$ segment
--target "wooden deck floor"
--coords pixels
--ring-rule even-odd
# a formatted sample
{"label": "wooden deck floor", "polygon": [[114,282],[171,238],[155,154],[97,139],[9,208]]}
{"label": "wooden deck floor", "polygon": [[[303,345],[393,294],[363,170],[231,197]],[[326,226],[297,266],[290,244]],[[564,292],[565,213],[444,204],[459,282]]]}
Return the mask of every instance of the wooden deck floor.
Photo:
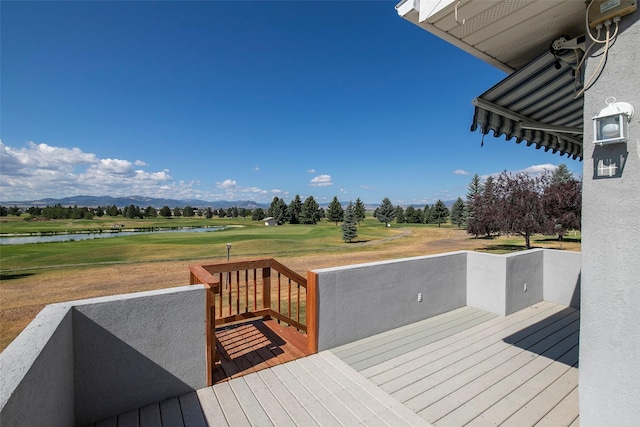
{"label": "wooden deck floor", "polygon": [[[543,302],[506,317],[491,316],[487,321],[482,311],[467,307],[396,330],[331,350],[340,358],[381,388],[427,421],[437,426],[481,426],[494,425],[517,426],[539,425],[544,426],[578,426],[578,354],[579,310]],[[464,327],[476,322],[476,326]]]}
{"label": "wooden deck floor", "polygon": [[262,370],[309,355],[306,349],[306,335],[302,335],[293,328],[279,325],[275,320],[256,320],[222,328],[216,329],[217,349],[220,360],[216,364],[213,375],[214,384]]}
{"label": "wooden deck floor", "polygon": [[[578,426],[577,382],[579,310],[544,302],[503,318],[467,307],[334,349],[261,370],[256,369],[247,375],[235,377],[200,390],[112,418],[96,425],[123,426],[133,425],[170,426],[330,426],[337,425],[396,426],[482,426],[493,425],[516,426]],[[252,337],[251,328],[241,328],[229,335],[229,354],[258,355],[257,350],[230,337],[237,333]],[[275,350],[273,358],[263,357],[258,366],[268,367],[267,362],[284,356]],[[270,345],[255,337],[256,347]]]}

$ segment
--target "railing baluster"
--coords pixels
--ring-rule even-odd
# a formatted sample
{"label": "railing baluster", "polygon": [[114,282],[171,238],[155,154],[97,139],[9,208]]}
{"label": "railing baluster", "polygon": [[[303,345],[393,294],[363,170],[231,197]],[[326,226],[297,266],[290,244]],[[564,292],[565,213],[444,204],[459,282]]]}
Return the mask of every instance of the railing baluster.
{"label": "railing baluster", "polygon": [[222,283],[223,273],[219,273],[219,282],[218,286],[219,290],[219,296],[220,300],[219,309],[219,317],[222,318],[223,316],[223,298]]}
{"label": "railing baluster", "polygon": [[236,314],[240,313],[240,270],[236,271]]}
{"label": "railing baluster", "polygon": [[280,313],[281,313],[282,310],[281,305],[281,275],[279,271],[278,274],[278,293],[277,291],[278,307],[277,312]]}
{"label": "railing baluster", "polygon": [[249,278],[249,274],[248,270],[245,270],[245,312],[246,314],[249,310],[249,281],[248,276]]}
{"label": "railing baluster", "polygon": [[296,319],[299,324],[300,322],[300,285],[301,284],[297,283],[297,313],[296,311],[297,316]]}
{"label": "railing baluster", "polygon": [[228,272],[226,273],[227,279],[228,299],[228,315],[231,316],[232,314],[232,287],[230,281],[231,283],[231,274],[232,273]]}
{"label": "railing baluster", "polygon": [[[306,306],[307,296],[306,292],[307,282],[305,278],[292,270],[272,259],[260,259],[252,261],[229,262],[217,264],[190,266],[189,284],[208,284],[212,289],[210,295],[215,301],[212,305],[211,315],[215,318],[218,326],[226,323],[248,318],[248,313],[255,311],[256,315],[270,316],[280,323],[284,323],[306,332],[306,315],[300,311]],[[277,291],[271,293],[271,281],[272,271],[277,272]],[[287,280],[286,284],[287,288],[283,290],[283,277]],[[270,300],[277,297],[277,305]],[[249,270],[253,270],[253,278]],[[259,297],[262,301],[260,305],[258,301]],[[224,306],[228,306],[228,310],[224,310]],[[258,291],[258,285],[263,289]],[[287,298],[286,303],[282,298]],[[215,304],[219,306],[216,310]],[[295,285],[296,289],[291,288]]]}
{"label": "railing baluster", "polygon": [[253,278],[254,298],[254,311],[257,310],[257,282],[256,278],[257,274],[257,269],[253,269]]}
{"label": "railing baluster", "polygon": [[290,319],[292,317],[291,308],[291,280],[292,279],[288,278],[288,310],[287,315]]}

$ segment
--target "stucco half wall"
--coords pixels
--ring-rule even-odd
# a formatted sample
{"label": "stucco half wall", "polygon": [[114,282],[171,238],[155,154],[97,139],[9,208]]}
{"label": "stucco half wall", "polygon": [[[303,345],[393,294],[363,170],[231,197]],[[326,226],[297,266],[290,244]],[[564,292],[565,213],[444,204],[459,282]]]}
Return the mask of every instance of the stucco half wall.
{"label": "stucco half wall", "polygon": [[537,249],[505,255],[498,255],[464,251],[389,261],[315,270],[318,296],[318,350],[322,351],[435,316],[467,305],[501,315],[508,315],[543,300],[577,307],[580,282],[580,253],[566,253],[562,251]]}
{"label": "stucco half wall", "polygon": [[0,355],[1,390],[0,399],[0,426],[40,426],[46,419],[47,425],[56,426],[84,425],[101,419],[206,386],[205,290],[203,285],[190,286],[48,305]]}

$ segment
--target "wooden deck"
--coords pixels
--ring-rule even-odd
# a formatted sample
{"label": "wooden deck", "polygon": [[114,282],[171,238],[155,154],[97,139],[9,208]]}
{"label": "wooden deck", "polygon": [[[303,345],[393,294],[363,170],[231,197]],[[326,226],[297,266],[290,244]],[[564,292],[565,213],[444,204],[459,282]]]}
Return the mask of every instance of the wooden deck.
{"label": "wooden deck", "polygon": [[425,420],[437,426],[481,426],[494,425],[517,426],[539,425],[544,426],[578,426],[578,354],[579,310],[543,302],[506,317],[489,316],[481,311],[467,307],[415,324],[331,350],[340,358]]}
{"label": "wooden deck", "polygon": [[[467,307],[334,349],[269,368],[267,361],[276,362],[278,354],[256,365],[267,368],[220,382],[213,386],[115,417],[95,426],[151,425],[156,426],[294,426],[366,425],[371,426],[481,426],[494,425],[517,426],[578,426],[577,378],[579,310],[543,302],[509,316],[501,317]],[[230,338],[228,352],[257,356],[259,351]],[[255,338],[257,347],[270,345]],[[245,330],[248,337],[254,336],[245,328],[239,328],[238,333]]]}
{"label": "wooden deck", "polygon": [[309,354],[306,348],[306,335],[301,334],[294,328],[282,325],[273,320],[255,320],[234,325],[216,329],[217,347],[219,358],[213,373],[214,384],[262,370],[303,357]]}

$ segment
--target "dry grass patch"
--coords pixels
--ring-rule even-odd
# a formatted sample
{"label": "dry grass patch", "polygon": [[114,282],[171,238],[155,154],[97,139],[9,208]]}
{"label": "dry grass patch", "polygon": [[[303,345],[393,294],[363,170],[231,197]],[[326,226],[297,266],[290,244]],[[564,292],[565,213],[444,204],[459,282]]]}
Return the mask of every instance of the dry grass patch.
{"label": "dry grass patch", "polygon": [[[44,306],[52,303],[180,286],[189,284],[188,265],[223,262],[227,259],[218,257],[209,259],[145,262],[75,267],[39,269],[35,270],[3,273],[0,289],[0,349],[4,349],[33,319]],[[305,277],[307,271],[322,268],[441,253],[460,250],[479,250],[491,245],[498,245],[502,242],[512,242],[518,239],[502,237],[490,240],[469,238],[465,231],[452,228],[417,227],[407,226],[387,238],[360,243],[348,244],[320,251],[297,253],[294,248],[279,255],[269,254],[264,257],[272,257]],[[580,250],[580,242],[569,242],[545,241],[541,244],[533,241],[536,247],[562,248],[566,250]]]}

